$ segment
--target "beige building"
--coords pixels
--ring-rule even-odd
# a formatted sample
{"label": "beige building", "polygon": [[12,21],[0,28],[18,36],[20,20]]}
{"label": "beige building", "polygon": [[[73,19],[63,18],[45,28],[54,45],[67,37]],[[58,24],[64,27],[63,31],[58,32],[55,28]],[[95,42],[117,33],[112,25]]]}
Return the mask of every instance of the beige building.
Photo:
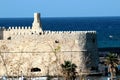
{"label": "beige building", "polygon": [[[61,69],[60,64],[64,62],[65,60],[69,60],[76,64],[77,66],[77,72],[88,72],[88,74],[91,70],[95,70],[98,66],[98,61],[99,61],[97,48],[96,31],[43,31],[40,19],[40,15],[39,13],[35,13],[34,15],[34,19],[32,27],[9,27],[8,29],[2,28],[1,27],[0,34],[0,74],[1,76],[5,74],[12,75],[16,76],[17,75],[22,73],[27,76],[33,75],[45,76],[49,74],[50,75],[60,75],[61,73]],[[32,73],[31,70],[33,68],[37,68],[41,69],[41,71],[37,73]]]}

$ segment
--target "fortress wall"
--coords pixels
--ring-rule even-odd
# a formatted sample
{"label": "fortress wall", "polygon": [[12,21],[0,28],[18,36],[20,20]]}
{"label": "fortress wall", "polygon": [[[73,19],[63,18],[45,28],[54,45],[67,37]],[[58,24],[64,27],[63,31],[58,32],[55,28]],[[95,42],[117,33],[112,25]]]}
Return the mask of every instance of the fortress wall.
{"label": "fortress wall", "polygon": [[[30,71],[31,68],[33,68],[37,67],[41,69],[41,71],[38,75],[37,73],[37,77],[39,74],[39,76],[43,76],[47,75],[49,69],[49,74],[51,75],[55,75],[59,73],[59,75],[61,74],[60,69],[61,71],[60,64],[61,64],[65,61],[63,60],[69,60],[76,64],[78,66],[77,71],[79,71],[79,66],[80,60],[78,56],[79,56],[79,53],[75,52],[70,52],[72,53],[66,52],[59,52],[58,51],[57,56],[53,53],[52,52],[50,53],[33,53],[35,54],[31,53],[2,53],[5,55],[5,59],[7,68],[8,71],[7,71],[9,75],[13,75],[13,73],[15,77],[16,76],[18,71],[18,70],[23,72],[23,73],[25,76],[30,75],[31,72]],[[3,74],[7,74],[5,72],[5,68],[2,61],[1,60],[0,67],[0,76],[5,75]],[[20,75],[21,75],[20,71],[19,74]],[[72,55],[75,54],[77,55]]]}
{"label": "fortress wall", "polygon": [[10,36],[11,38],[14,37],[21,35],[30,35],[31,34],[30,30],[31,32],[31,28],[26,26],[27,27],[9,27],[8,29],[4,29],[2,30],[4,34],[5,35],[3,35],[5,40],[7,40]]}
{"label": "fortress wall", "polygon": [[[41,72],[37,75],[42,76],[46,76],[48,73],[49,71],[49,75],[54,75],[62,73],[60,72],[61,68],[60,69],[60,64],[64,62],[64,60],[69,60],[76,64],[78,66],[77,69],[78,73],[80,70],[80,69],[84,71],[81,72],[89,72],[92,67],[97,68],[98,62],[97,42],[96,37],[96,31],[43,31],[40,23],[40,19],[39,18],[40,14],[36,13],[34,15],[34,21],[32,27],[9,27],[8,29],[2,28],[0,30],[1,35],[0,36],[0,63],[0,74],[1,76],[7,73],[10,75],[18,75],[18,71],[19,71],[21,71],[22,71],[24,75],[31,75],[30,69],[33,68],[37,67],[41,69]],[[5,71],[5,64],[7,67],[7,71]],[[20,72],[19,73],[20,76]]]}
{"label": "fortress wall", "polygon": [[[24,42],[28,42],[29,43],[27,44],[32,43],[33,46],[37,41],[37,43],[46,42],[52,42],[52,44],[57,44],[54,42],[58,42],[57,41],[63,45],[62,51],[63,50],[69,50],[69,47],[75,45],[80,47],[78,48],[72,48],[76,51],[82,50],[83,51],[89,50],[90,52],[90,50],[93,51],[98,51],[96,50],[97,48],[96,33],[93,31],[89,32],[85,31],[87,32],[50,32],[52,31],[48,32],[46,31],[45,33],[41,33],[41,35],[39,34],[30,34],[32,33],[31,31],[27,31],[25,34],[24,31],[20,31],[24,34],[19,33],[21,32],[17,33],[17,30],[14,34],[14,30],[13,33],[8,31],[4,31],[4,34],[7,34],[3,37],[5,38],[6,37],[5,41],[6,39],[5,43],[10,40],[8,38],[10,37],[11,38],[10,41],[12,42],[9,42],[13,45],[14,43],[16,46],[19,45],[17,46],[21,45],[17,43],[22,42],[20,43]],[[64,46],[64,44],[67,45],[69,46]],[[4,43],[4,40],[3,41]]]}
{"label": "fortress wall", "polygon": [[[97,63],[97,61],[95,65],[96,58],[92,57],[97,55],[97,50],[95,53],[95,49],[97,49],[96,45],[96,41],[94,44],[92,41],[93,37],[96,40],[96,32],[92,31],[88,31],[68,32],[60,32],[54,31],[56,32],[49,31],[45,31],[45,34],[43,31],[41,35],[37,34],[33,33],[35,34],[25,35],[27,34],[15,35],[17,36],[11,34],[10,36],[12,36],[11,40],[0,40],[0,48],[2,53],[8,54],[10,55],[6,55],[6,59],[9,59],[10,63],[7,64],[8,68],[9,69],[17,66],[16,62],[19,58],[21,53],[23,59],[20,71],[24,71],[24,74],[28,73],[27,72],[28,67],[38,67],[42,69],[40,75],[46,75],[47,73],[48,67],[46,66],[52,66],[48,68],[51,71],[50,74],[53,75],[57,74],[55,70],[54,72],[53,69],[60,69],[60,67],[56,67],[56,63],[55,63],[58,57],[59,57],[59,61],[56,62],[60,62],[58,65],[64,62],[64,60],[70,60],[75,63],[78,67],[77,69],[79,72],[80,68],[84,68],[84,70],[85,70],[89,69],[86,67],[89,66],[89,68],[93,66],[95,66],[96,68]],[[86,66],[85,60],[87,62],[88,62],[88,60],[86,60],[88,57],[88,56],[90,57],[89,61],[91,61],[93,61],[88,65]],[[54,52],[59,46],[60,47],[60,51],[59,49],[57,53],[57,57]],[[31,59],[32,64],[33,65],[29,66],[30,62],[28,62]],[[9,34],[8,31],[6,31],[7,35]],[[15,66],[13,66],[11,67],[11,64]],[[3,65],[2,62],[0,65]],[[95,47],[92,47],[93,45]],[[88,54],[89,52],[90,54],[90,55]],[[91,47],[89,47],[90,45]],[[31,56],[32,54],[32,58]],[[2,68],[4,68],[3,66]],[[2,72],[1,70],[0,72]],[[2,76],[2,73],[1,74]]]}
{"label": "fortress wall", "polygon": [[[75,43],[76,38],[78,38],[78,36],[74,34],[73,35],[71,34],[53,34],[49,35],[51,34],[45,35],[38,35],[34,34],[32,35],[18,35],[14,36],[16,35],[11,36],[11,40],[5,40],[1,40],[1,43],[5,43],[3,42],[7,43],[7,41],[10,43],[8,44],[19,46],[20,45],[19,42],[24,44],[24,45],[28,45],[28,44],[32,43],[32,44],[34,47],[37,42],[39,46],[40,44],[46,42],[50,42],[52,44],[58,44],[54,42],[57,41],[62,45],[64,45],[68,43],[70,47],[71,43]],[[26,42],[27,44],[24,43]]]}

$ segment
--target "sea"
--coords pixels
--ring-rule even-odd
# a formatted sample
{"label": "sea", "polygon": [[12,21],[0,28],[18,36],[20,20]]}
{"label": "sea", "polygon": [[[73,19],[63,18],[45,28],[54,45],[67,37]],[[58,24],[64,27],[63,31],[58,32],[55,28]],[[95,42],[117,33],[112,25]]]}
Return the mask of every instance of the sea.
{"label": "sea", "polygon": [[[43,30],[60,31],[97,31],[97,36],[98,48],[120,48],[120,17],[47,17],[49,18],[45,17],[47,18],[41,18],[41,22]],[[32,26],[33,18],[0,18],[0,26],[2,27],[6,27],[7,29],[10,25],[11,27],[14,26]]]}

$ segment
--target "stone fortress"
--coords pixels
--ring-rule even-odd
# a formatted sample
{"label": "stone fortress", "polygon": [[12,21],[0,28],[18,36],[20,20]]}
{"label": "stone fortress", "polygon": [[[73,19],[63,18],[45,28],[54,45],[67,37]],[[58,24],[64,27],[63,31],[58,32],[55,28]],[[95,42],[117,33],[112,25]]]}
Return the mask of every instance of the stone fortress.
{"label": "stone fortress", "polygon": [[[0,76],[5,75],[13,76],[20,75],[22,70],[23,75],[28,76],[32,75],[41,76],[51,75],[53,76],[57,75],[61,75],[61,69],[60,64],[64,63],[65,60],[68,60],[77,65],[77,72],[81,73],[82,71],[83,73],[85,72],[89,73],[92,70],[96,70],[98,66],[99,59],[98,57],[97,44],[96,35],[96,31],[43,31],[40,19],[40,14],[38,13],[34,13],[34,20],[32,26],[33,27],[10,27],[7,29],[4,28],[4,27],[0,29]],[[41,69],[41,71],[37,73],[30,72],[32,68],[37,68]]]}

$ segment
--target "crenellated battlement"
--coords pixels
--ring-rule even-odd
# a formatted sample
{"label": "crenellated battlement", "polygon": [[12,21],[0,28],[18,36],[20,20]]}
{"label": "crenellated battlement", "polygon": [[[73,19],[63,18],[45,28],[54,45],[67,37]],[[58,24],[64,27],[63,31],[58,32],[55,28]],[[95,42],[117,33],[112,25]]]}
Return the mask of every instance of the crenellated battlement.
{"label": "crenellated battlement", "polygon": [[44,31],[41,33],[46,34],[85,34],[89,33],[92,34],[96,34],[96,31]]}
{"label": "crenellated battlement", "polygon": [[2,31],[6,31],[17,30],[29,30],[33,28],[29,26],[15,26],[17,27],[12,26],[11,28],[11,26],[7,28],[3,27],[0,27],[1,32]]}
{"label": "crenellated battlement", "polygon": [[[62,33],[67,34],[75,34],[73,33],[77,34],[75,33],[84,34],[91,33],[92,34],[96,34],[96,31],[50,31],[46,30],[48,31],[43,31],[40,33],[47,34],[55,34],[53,33],[58,34],[62,34],[60,33],[64,34]],[[25,31],[23,30],[27,31],[28,30],[29,31],[30,29],[32,33],[32,27],[30,26],[11,26],[7,28],[3,27],[0,26],[0,31],[16,31],[14,32],[21,30]]]}
{"label": "crenellated battlement", "polygon": [[5,30],[7,29],[4,27],[0,27],[0,31]]}
{"label": "crenellated battlement", "polygon": [[[3,27],[0,27],[0,33],[1,33],[0,37],[3,37],[1,38],[0,39],[4,40],[5,38],[5,40],[9,38],[10,37],[17,37],[15,36],[20,37],[21,37],[22,35],[23,39],[26,34],[28,37],[30,36],[34,37],[34,35],[40,36],[44,35],[46,38],[47,34],[49,36],[53,36],[57,35],[58,36],[62,35],[67,36],[73,36],[71,37],[77,36],[81,36],[79,35],[87,36],[85,35],[90,34],[92,37],[92,35],[96,35],[96,31],[44,31],[43,32],[41,23],[40,18],[40,14],[38,13],[34,13],[34,20],[32,26],[11,26],[6,29],[3,25]],[[19,39],[17,38],[12,38],[15,39]]]}
{"label": "crenellated battlement", "polygon": [[31,28],[33,27],[27,26],[23,27],[25,26],[19,27],[21,26],[17,26],[15,27],[10,27],[7,29],[4,27],[0,27],[0,32],[5,34],[2,35],[6,37],[3,38],[7,38],[7,36],[9,36],[13,37],[17,35],[18,36],[20,36],[29,35],[27,36],[31,35],[29,36],[40,35],[38,36],[45,35],[84,35],[89,34],[93,35],[91,34],[95,35],[96,33],[96,31],[41,31],[37,30],[39,31],[36,30],[36,31]]}
{"label": "crenellated battlement", "polygon": [[10,27],[7,29],[11,30],[15,30],[19,29],[17,30],[22,29],[22,30],[25,29],[23,30],[31,29],[31,27],[29,26],[21,26],[23,27],[19,26],[15,26],[17,27]]}

